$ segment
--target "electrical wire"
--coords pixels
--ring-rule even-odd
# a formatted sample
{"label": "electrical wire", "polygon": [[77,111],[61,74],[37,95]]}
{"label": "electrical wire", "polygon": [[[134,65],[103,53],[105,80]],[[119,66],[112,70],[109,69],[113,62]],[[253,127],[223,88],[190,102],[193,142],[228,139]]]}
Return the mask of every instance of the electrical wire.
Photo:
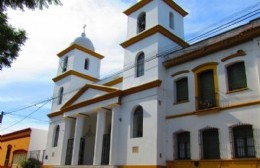
{"label": "electrical wire", "polygon": [[31,115],[38,111],[39,110],[49,102],[46,102],[40,106],[35,110],[30,113],[22,118],[22,119],[10,125],[9,126],[2,129],[0,131],[3,131],[12,127],[18,124],[23,121]]}
{"label": "electrical wire", "polygon": [[[188,40],[187,42],[190,42],[194,40],[195,39],[200,39],[206,35],[214,31],[214,34],[225,29],[223,28],[226,28],[243,21],[249,18],[258,14],[259,14],[259,7],[258,9],[248,13],[225,24],[199,35]],[[154,54],[154,56],[149,57],[145,59],[145,62],[148,62],[157,58],[162,57],[169,54],[181,51],[182,49],[184,49],[179,46],[174,46],[176,47],[170,48],[157,54]],[[48,101],[57,99],[59,97],[57,96],[55,97],[51,97],[37,103],[35,103],[32,105],[26,106],[12,111],[6,112],[4,112],[4,116],[6,114],[10,114],[14,113],[33,107]],[[126,65],[123,69],[101,79],[102,80],[104,80],[112,77],[121,75],[122,73],[132,69],[136,67],[135,63],[132,62],[132,63],[127,66]],[[84,87],[80,87],[64,93],[63,95],[69,94],[73,92],[75,92],[83,88]],[[199,49],[197,48],[189,50],[185,50],[185,52]],[[256,12],[257,10],[257,13],[253,13]]]}

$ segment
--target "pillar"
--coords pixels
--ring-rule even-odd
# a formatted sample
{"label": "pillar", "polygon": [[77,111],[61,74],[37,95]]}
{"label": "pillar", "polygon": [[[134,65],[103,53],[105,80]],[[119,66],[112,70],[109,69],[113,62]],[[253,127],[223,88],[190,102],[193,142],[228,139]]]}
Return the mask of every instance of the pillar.
{"label": "pillar", "polygon": [[78,165],[79,153],[80,144],[80,140],[83,135],[84,120],[84,116],[77,116],[76,121],[75,131],[74,138],[73,148],[72,161],[71,165]]}
{"label": "pillar", "polygon": [[96,128],[95,145],[94,152],[94,156],[93,165],[101,165],[102,149],[103,137],[105,129],[106,113],[106,111],[105,110],[101,110],[97,112],[97,117]]}
{"label": "pillar", "polygon": [[65,165],[66,155],[67,146],[68,140],[70,137],[72,123],[72,119],[68,118],[64,118],[64,130],[62,130],[63,132],[62,146],[61,153],[61,158],[60,163],[61,165]]}
{"label": "pillar", "polygon": [[114,108],[113,106],[112,112],[111,127],[111,131],[110,148],[110,154],[109,165],[117,165],[116,161],[117,159],[118,138],[119,118],[120,106],[115,106]]}

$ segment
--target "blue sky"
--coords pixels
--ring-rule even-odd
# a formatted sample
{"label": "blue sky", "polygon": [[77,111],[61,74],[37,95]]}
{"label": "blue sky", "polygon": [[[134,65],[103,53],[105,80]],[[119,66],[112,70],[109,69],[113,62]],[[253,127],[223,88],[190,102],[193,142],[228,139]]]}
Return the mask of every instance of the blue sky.
{"label": "blue sky", "polygon": [[[3,122],[0,126],[0,134],[2,134],[29,127],[33,127],[43,129],[48,129],[48,117],[46,116],[50,111],[51,103],[41,106],[44,104],[33,105],[43,100],[52,97],[53,85],[52,79],[56,74],[58,63],[58,58],[56,54],[68,47],[73,40],[81,34],[83,25],[87,24],[86,34],[93,42],[97,52],[106,57],[102,63],[101,75],[107,75],[122,68],[123,64],[123,50],[119,44],[125,40],[127,17],[121,12],[137,2],[134,0],[79,0],[75,1],[67,0],[61,0],[64,6],[52,6],[48,9],[41,11],[36,10],[34,11],[25,10],[24,12],[17,10],[8,10],[9,22],[16,27],[23,28],[27,31],[28,39],[18,58],[13,64],[11,68],[4,68],[0,73],[0,111],[8,112],[14,112],[4,116]],[[259,9],[260,5],[259,0],[175,0],[175,2],[185,9],[189,14],[185,19],[185,38],[188,39],[225,22],[233,17],[243,15],[242,10],[252,6],[247,10]],[[32,107],[22,110],[18,110],[31,105]],[[23,119],[32,112],[29,118]],[[259,17],[259,14],[253,17]]]}

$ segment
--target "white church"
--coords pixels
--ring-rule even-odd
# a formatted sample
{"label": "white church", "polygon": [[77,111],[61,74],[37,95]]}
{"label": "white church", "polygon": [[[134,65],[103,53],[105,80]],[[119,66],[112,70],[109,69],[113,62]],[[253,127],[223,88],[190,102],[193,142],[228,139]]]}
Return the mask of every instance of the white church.
{"label": "white church", "polygon": [[[220,167],[231,168],[241,167],[245,168],[260,167],[260,19],[256,19],[246,24],[191,45],[184,41],[184,18],[188,13],[171,0],[142,0],[123,12],[128,16],[127,29],[127,40],[120,45],[124,48],[124,71],[104,79],[100,79],[100,65],[104,56],[96,52],[94,45],[84,33],[73,41],[69,47],[58,53],[59,63],[57,76],[52,79],[55,83],[52,110],[49,115],[50,121],[48,140],[44,163],[44,168],[85,167],[160,168],[164,167],[173,168],[213,168]],[[165,52],[165,49],[170,46],[172,52]]]}

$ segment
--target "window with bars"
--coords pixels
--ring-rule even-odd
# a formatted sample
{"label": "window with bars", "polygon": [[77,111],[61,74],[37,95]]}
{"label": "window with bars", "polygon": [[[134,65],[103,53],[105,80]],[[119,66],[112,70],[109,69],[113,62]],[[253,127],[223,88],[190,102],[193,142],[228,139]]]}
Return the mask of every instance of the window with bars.
{"label": "window with bars", "polygon": [[201,133],[202,139],[201,137],[202,143],[202,147],[203,159],[219,159],[220,157],[219,139],[219,136],[218,129],[214,128],[209,128],[211,129],[202,130]]}
{"label": "window with bars", "polygon": [[145,57],[143,52],[139,53],[141,54],[138,54],[136,61],[136,77],[139,77],[144,75],[144,61]]}
{"label": "window with bars", "polygon": [[58,143],[59,135],[60,130],[60,126],[58,124],[55,129],[54,136],[53,147],[57,147]]}
{"label": "window with bars", "polygon": [[143,12],[140,14],[139,15],[137,19],[137,33],[139,33],[145,30],[146,26],[146,14],[147,13]]}
{"label": "window with bars", "polygon": [[204,71],[198,74],[198,109],[201,110],[209,108],[216,107],[216,106],[215,87],[214,82],[213,70],[206,70],[208,71]]}
{"label": "window with bars", "polygon": [[186,132],[181,132],[176,134],[176,139],[177,143],[176,141],[177,149],[176,147],[177,151],[176,149],[177,155],[177,159],[180,160],[185,160],[190,159],[190,132],[184,131]]}
{"label": "window with bars", "polygon": [[179,103],[183,102],[188,101],[188,81],[187,77],[180,79],[176,81],[176,103]]}
{"label": "window with bars", "polygon": [[237,90],[239,89],[246,88],[247,86],[247,82],[245,68],[244,62],[237,62],[239,63],[235,63],[227,67],[228,83],[228,87],[229,91]]}
{"label": "window with bars", "polygon": [[58,101],[58,105],[62,104],[63,96],[64,88],[62,86],[59,90]]}
{"label": "window with bars", "polygon": [[253,130],[251,125],[240,125],[242,126],[237,126],[232,129],[233,133],[234,153],[236,158],[242,158],[255,157],[255,150],[253,134]]}
{"label": "window with bars", "polygon": [[140,106],[138,106],[134,112],[133,115],[133,138],[143,137],[143,108]]}

